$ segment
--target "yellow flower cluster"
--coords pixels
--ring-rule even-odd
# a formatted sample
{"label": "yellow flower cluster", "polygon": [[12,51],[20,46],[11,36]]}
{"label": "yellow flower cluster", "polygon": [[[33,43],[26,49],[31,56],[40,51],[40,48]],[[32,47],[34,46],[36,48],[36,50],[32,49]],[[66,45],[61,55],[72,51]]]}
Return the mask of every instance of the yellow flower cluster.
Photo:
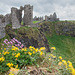
{"label": "yellow flower cluster", "polygon": [[16,54],[15,58],[16,57],[17,59],[20,55],[20,54],[21,53]]}
{"label": "yellow flower cluster", "polygon": [[32,53],[35,54],[36,52],[40,52],[40,55],[43,55],[42,49],[43,50],[47,49],[44,47],[39,48],[41,49],[35,48],[32,46],[30,46],[29,49],[34,52],[30,53],[32,52],[28,52],[29,55],[32,55]]}
{"label": "yellow flower cluster", "polygon": [[9,52],[4,52],[4,55],[9,54]]}
{"label": "yellow flower cluster", "polygon": [[19,71],[19,69],[13,68],[11,68],[10,71],[9,75],[17,75]]}
{"label": "yellow flower cluster", "polygon": [[75,69],[74,69],[72,64],[69,60],[67,63],[64,59],[63,61],[61,56],[58,58],[61,59],[61,62],[58,63],[58,65],[63,67],[63,66],[73,75],[75,75]]}
{"label": "yellow flower cluster", "polygon": [[25,48],[22,48],[21,51],[27,51],[27,50],[26,46]]}
{"label": "yellow flower cluster", "polygon": [[43,52],[40,52],[40,55],[43,55]]}
{"label": "yellow flower cluster", "polygon": [[16,75],[11,72],[9,74],[10,75]]}
{"label": "yellow flower cluster", "polygon": [[59,59],[62,60],[62,58],[63,57],[59,56]]}
{"label": "yellow flower cluster", "polygon": [[5,59],[4,57],[1,57],[0,60],[1,61],[3,62]]}
{"label": "yellow flower cluster", "polygon": [[12,50],[15,51],[20,49],[14,46],[12,46]]}
{"label": "yellow flower cluster", "polygon": [[32,53],[30,52],[27,53],[30,55],[32,55]]}
{"label": "yellow flower cluster", "polygon": [[8,63],[7,66],[11,68],[13,65],[12,63]]}
{"label": "yellow flower cluster", "polygon": [[47,48],[44,47],[42,47],[38,50],[45,50]]}
{"label": "yellow flower cluster", "polygon": [[75,75],[75,69],[74,69],[72,64],[69,60],[67,63],[68,67],[68,70],[73,74],[71,75]]}
{"label": "yellow flower cluster", "polygon": [[56,50],[56,48],[55,47],[51,47],[52,50]]}
{"label": "yellow flower cluster", "polygon": [[56,58],[57,57],[52,54],[50,54],[51,59],[52,58]]}

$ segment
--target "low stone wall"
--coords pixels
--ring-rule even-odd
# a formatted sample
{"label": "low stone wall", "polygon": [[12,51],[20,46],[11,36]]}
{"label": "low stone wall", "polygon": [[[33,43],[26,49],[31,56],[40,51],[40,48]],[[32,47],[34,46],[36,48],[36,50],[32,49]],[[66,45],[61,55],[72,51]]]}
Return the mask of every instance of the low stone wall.
{"label": "low stone wall", "polygon": [[67,35],[74,36],[75,38],[75,24],[74,24],[70,22],[61,22],[63,23],[58,22],[55,26],[55,30],[57,34],[62,35]]}
{"label": "low stone wall", "polygon": [[56,33],[58,35],[62,35],[71,36],[75,37],[75,24],[71,22],[65,21],[60,21],[58,22],[45,22],[41,24],[39,29],[44,32],[46,32],[50,35],[53,35],[51,34]]}

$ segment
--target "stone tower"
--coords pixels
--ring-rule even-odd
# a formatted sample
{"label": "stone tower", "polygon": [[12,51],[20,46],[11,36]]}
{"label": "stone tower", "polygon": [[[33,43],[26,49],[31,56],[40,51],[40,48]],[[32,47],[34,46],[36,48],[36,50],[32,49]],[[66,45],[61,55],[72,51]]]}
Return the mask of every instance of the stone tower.
{"label": "stone tower", "polygon": [[20,28],[20,10],[19,10],[16,8],[12,7],[11,10],[11,15],[12,27],[13,29],[17,29]]}
{"label": "stone tower", "polygon": [[53,18],[56,19],[57,17],[56,13],[54,12],[53,14]]}
{"label": "stone tower", "polygon": [[24,18],[23,19],[24,25],[31,25],[33,21],[33,6],[27,5],[25,5],[24,8]]}

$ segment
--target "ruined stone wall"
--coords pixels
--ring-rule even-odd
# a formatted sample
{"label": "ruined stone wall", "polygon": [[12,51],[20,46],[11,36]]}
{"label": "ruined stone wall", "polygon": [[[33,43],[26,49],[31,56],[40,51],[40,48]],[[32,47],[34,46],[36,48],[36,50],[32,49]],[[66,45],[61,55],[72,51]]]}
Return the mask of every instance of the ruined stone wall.
{"label": "ruined stone wall", "polygon": [[12,7],[11,10],[11,15],[12,27],[13,29],[17,29],[20,28],[20,21],[21,23],[20,18],[20,10],[19,10],[16,8]]}
{"label": "ruined stone wall", "polygon": [[75,24],[71,22],[65,21],[51,22],[48,21],[47,23],[46,21],[40,24],[40,28],[39,29],[44,32],[45,32],[50,35],[55,34],[59,35],[63,35],[75,37]]}
{"label": "ruined stone wall", "polygon": [[5,17],[5,25],[11,24],[11,14],[6,14]]}
{"label": "ruined stone wall", "polygon": [[5,32],[5,17],[2,15],[0,15],[0,39],[4,37],[5,37],[6,33]]}
{"label": "ruined stone wall", "polygon": [[55,25],[55,30],[58,35],[67,35],[74,36],[75,38],[75,24],[67,21],[63,21],[65,22],[57,22]]}
{"label": "ruined stone wall", "polygon": [[45,21],[59,21],[59,17],[58,19],[57,16],[55,12],[54,11],[53,15],[47,16],[46,14],[45,19]]}
{"label": "ruined stone wall", "polygon": [[33,21],[33,6],[27,5],[25,5],[24,8],[24,18],[23,19],[24,25],[31,25]]}

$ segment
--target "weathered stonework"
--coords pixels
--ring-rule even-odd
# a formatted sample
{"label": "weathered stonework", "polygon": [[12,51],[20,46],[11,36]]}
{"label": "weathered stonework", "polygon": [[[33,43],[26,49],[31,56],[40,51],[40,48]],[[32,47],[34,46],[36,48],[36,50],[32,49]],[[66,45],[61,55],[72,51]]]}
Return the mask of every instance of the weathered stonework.
{"label": "weathered stonework", "polygon": [[2,15],[0,15],[0,39],[4,37],[5,37],[6,33],[5,32],[5,17]]}
{"label": "weathered stonework", "polygon": [[59,17],[58,19],[57,16],[55,12],[53,13],[55,14],[48,16],[46,14],[45,19],[45,21],[59,21]]}
{"label": "weathered stonework", "polygon": [[12,7],[11,10],[11,15],[12,27],[13,29],[17,29],[20,28],[20,24],[21,20],[20,22],[21,16],[20,18],[21,14],[20,16],[20,10],[19,10],[16,8]]}
{"label": "weathered stonework", "polygon": [[5,17],[5,25],[11,24],[11,14],[6,14]]}
{"label": "weathered stonework", "polygon": [[24,18],[23,19],[24,25],[31,25],[33,21],[33,6],[27,5],[25,5],[24,8]]}
{"label": "weathered stonework", "polygon": [[[33,6],[27,5],[23,6],[25,7],[20,6],[20,9],[18,9],[14,7],[11,8],[11,14],[6,14],[5,16],[1,15],[0,16],[0,39],[4,37],[5,35],[5,26],[9,24],[12,24],[12,29],[17,29],[21,27],[21,22],[24,21],[24,25],[32,25],[33,21]],[[24,18],[22,20],[22,12],[24,9]]]}

